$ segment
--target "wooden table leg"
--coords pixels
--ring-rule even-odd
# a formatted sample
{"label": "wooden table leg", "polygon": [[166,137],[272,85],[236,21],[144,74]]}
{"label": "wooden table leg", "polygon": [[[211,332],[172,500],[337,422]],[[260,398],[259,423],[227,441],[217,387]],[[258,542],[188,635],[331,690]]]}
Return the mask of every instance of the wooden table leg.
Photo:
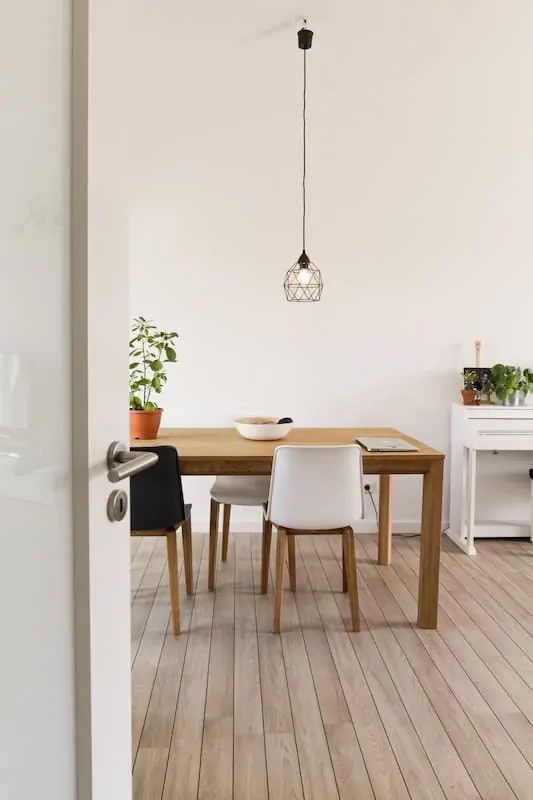
{"label": "wooden table leg", "polygon": [[378,564],[383,565],[390,565],[391,561],[392,533],[391,500],[391,487],[392,489],[391,475],[380,475],[379,503],[378,542]]}
{"label": "wooden table leg", "polygon": [[422,522],[420,550],[419,584],[418,605],[418,626],[427,629],[436,629],[437,625],[442,517],[443,485],[444,459],[433,462],[428,472],[424,474],[423,483]]}
{"label": "wooden table leg", "polygon": [[355,548],[355,539],[352,527],[346,529],[343,535],[343,551],[345,554],[345,559],[348,587],[349,600],[352,625],[352,629],[355,633],[360,631],[360,619],[357,580],[357,574]]}

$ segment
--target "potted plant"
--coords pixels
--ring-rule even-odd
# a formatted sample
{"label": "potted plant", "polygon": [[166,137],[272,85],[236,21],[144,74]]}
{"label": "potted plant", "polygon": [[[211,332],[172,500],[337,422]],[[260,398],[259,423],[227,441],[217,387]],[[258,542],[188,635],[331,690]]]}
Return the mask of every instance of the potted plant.
{"label": "potted plant", "polygon": [[477,377],[477,373],[473,370],[466,370],[462,373],[464,386],[462,390],[463,404],[466,405],[475,405],[478,398],[478,392],[476,387]]}
{"label": "potted plant", "polygon": [[492,396],[494,389],[491,376],[486,376],[482,382],[480,392],[479,390],[480,398],[480,404],[492,404]]}
{"label": "potted plant", "polygon": [[525,404],[527,401],[529,395],[533,393],[533,370],[526,368],[523,371],[520,385],[521,399],[521,403]]}
{"label": "potted plant", "polygon": [[156,439],[160,427],[162,411],[154,400],[154,395],[160,394],[167,380],[166,365],[177,361],[175,346],[178,336],[177,332],[167,332],[159,330],[152,322],[142,317],[136,317],[132,324],[132,337],[129,343],[130,351],[129,378],[130,396],[130,435],[132,439]]}
{"label": "potted plant", "polygon": [[495,395],[501,404],[506,405],[519,405],[520,401],[520,392],[523,385],[523,380],[522,371],[520,367],[499,364],[495,364],[491,371],[491,379]]}

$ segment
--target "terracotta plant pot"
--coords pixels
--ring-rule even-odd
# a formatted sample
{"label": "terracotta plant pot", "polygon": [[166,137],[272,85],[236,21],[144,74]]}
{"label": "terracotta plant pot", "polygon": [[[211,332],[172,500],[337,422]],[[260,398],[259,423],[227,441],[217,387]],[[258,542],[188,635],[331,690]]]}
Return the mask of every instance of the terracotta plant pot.
{"label": "terracotta plant pot", "polygon": [[478,393],[475,389],[463,389],[462,392],[463,404],[469,406],[476,405]]}
{"label": "terracotta plant pot", "polygon": [[161,422],[161,417],[163,409],[147,410],[134,410],[130,409],[130,438],[133,439],[145,440],[157,438],[158,433]]}

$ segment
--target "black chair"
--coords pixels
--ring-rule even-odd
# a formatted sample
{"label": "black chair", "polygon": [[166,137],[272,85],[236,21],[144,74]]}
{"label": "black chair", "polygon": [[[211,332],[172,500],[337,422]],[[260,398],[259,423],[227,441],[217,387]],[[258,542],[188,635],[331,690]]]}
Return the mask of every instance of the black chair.
{"label": "black chair", "polygon": [[178,454],[175,448],[168,446],[157,446],[153,447],[132,447],[131,451],[156,452],[160,460],[153,467],[131,478],[131,536],[166,536],[167,546],[169,581],[174,635],[180,635],[180,612],[178,579],[177,530],[182,529],[185,577],[187,594],[192,595],[192,550],[191,505],[184,503],[182,482]]}

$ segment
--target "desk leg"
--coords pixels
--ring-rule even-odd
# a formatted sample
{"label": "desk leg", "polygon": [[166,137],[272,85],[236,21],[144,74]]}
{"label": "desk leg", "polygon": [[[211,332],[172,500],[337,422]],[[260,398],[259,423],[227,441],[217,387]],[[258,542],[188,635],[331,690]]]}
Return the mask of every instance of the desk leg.
{"label": "desk leg", "polygon": [[439,582],[442,512],[444,459],[431,464],[430,471],[424,474],[423,485],[422,520],[420,552],[418,611],[418,626],[427,629],[437,629]]}
{"label": "desk leg", "polygon": [[390,565],[391,561],[392,528],[391,507],[391,475],[380,475],[379,503],[378,534],[378,564],[383,565]]}
{"label": "desk leg", "polygon": [[468,492],[469,484],[468,477],[469,455],[469,451],[467,448],[463,448],[461,468],[461,497],[460,506],[461,510],[460,531],[460,538],[464,546],[466,547],[468,538],[467,525],[468,527]]}
{"label": "desk leg", "polygon": [[474,536],[475,524],[476,490],[477,458],[477,451],[469,448],[467,458],[467,514],[466,531],[468,554],[475,554]]}

